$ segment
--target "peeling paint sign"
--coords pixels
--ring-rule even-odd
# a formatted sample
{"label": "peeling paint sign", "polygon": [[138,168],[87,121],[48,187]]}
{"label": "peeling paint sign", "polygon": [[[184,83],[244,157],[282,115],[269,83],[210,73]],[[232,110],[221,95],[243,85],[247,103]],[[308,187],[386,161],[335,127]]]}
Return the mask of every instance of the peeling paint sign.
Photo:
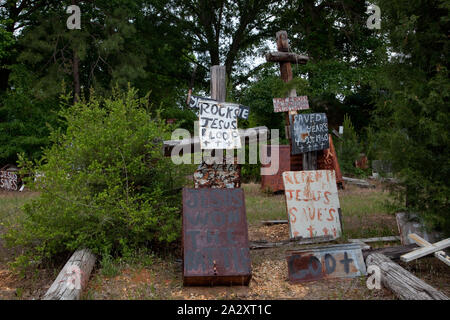
{"label": "peeling paint sign", "polygon": [[312,113],[310,114],[298,114],[294,115],[294,122],[291,126],[292,146],[292,155],[303,153],[320,150],[329,149],[328,125],[326,113]]}
{"label": "peeling paint sign", "polygon": [[292,111],[309,109],[309,105],[307,96],[300,96],[296,97],[278,98],[273,98],[274,113],[275,112],[285,112]]}
{"label": "peeling paint sign", "polygon": [[341,227],[340,206],[336,182],[335,170],[314,170],[312,171],[287,171],[283,173],[283,179],[290,231],[290,238],[300,237],[307,238],[332,235],[333,239],[340,237],[342,231]]}
{"label": "peeling paint sign", "polygon": [[18,169],[12,166],[8,165],[0,169],[0,189],[2,189],[10,191],[17,191],[21,187],[22,183],[21,179],[17,176]]}
{"label": "peeling paint sign", "polygon": [[245,206],[244,194],[242,189],[213,189],[209,188],[199,189],[192,189],[184,188],[183,193],[183,235],[184,285],[228,285],[232,284],[247,285],[251,277],[251,266]]}
{"label": "peeling paint sign", "polygon": [[287,257],[289,280],[292,283],[298,283],[323,279],[326,278],[350,278],[367,275],[366,267],[363,258],[361,247],[357,244],[345,244],[343,245],[334,245],[312,248],[301,250],[291,251]]}
{"label": "peeling paint sign", "polygon": [[235,104],[218,103],[210,100],[199,100],[199,120],[200,122],[199,133],[201,149],[237,149],[241,148],[241,141],[238,130],[237,121],[239,110],[239,105]]}

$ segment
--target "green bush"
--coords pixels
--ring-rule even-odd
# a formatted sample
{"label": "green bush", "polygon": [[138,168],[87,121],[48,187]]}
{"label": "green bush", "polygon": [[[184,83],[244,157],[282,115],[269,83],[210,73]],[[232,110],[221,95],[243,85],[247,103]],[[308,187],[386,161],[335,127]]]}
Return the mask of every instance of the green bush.
{"label": "green bush", "polygon": [[[88,247],[96,253],[115,256],[128,253],[137,247],[165,245],[176,240],[180,233],[180,188],[184,182],[183,166],[176,166],[162,154],[162,140],[170,136],[169,128],[158,116],[152,117],[146,105],[148,97],[136,98],[136,91],[131,89],[125,93],[114,92],[110,99],[92,98],[88,101],[83,101],[59,113],[67,125],[67,130],[52,130],[50,137],[52,146],[43,151],[43,160],[33,163],[21,156],[19,162],[23,172],[30,175],[25,182],[27,186],[41,193],[39,198],[24,206],[24,215],[6,234],[7,244],[24,246],[26,252],[17,261],[38,261],[82,247]],[[34,180],[34,173],[39,173]]]}
{"label": "green bush", "polygon": [[362,151],[362,147],[358,139],[358,136],[348,115],[345,115],[343,125],[344,130],[343,134],[342,139],[338,139],[337,144],[336,152],[337,152],[339,164],[341,169],[344,174],[360,175],[364,173],[361,169],[357,168],[354,164],[356,160],[358,160]]}

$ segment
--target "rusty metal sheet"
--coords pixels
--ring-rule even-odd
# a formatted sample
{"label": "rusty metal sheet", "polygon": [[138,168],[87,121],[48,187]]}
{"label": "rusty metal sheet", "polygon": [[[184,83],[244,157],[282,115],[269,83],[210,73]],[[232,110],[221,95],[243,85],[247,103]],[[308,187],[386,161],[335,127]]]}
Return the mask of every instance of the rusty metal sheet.
{"label": "rusty metal sheet", "polygon": [[340,237],[342,230],[341,226],[340,207],[335,174],[335,170],[312,170],[310,171],[289,171],[283,172],[283,178],[285,189],[286,202],[290,231],[290,237],[295,238],[299,237],[308,238],[331,235],[334,239]]}
{"label": "rusty metal sheet", "polygon": [[274,113],[275,112],[287,112],[292,111],[309,109],[308,97],[306,96],[300,96],[296,97],[276,98],[273,98]]}
{"label": "rusty metal sheet", "polygon": [[227,164],[225,158],[223,159],[223,163],[218,163],[208,164],[203,161],[198,167],[194,173],[193,177],[194,183],[195,188],[241,188],[241,166],[237,162],[237,158],[236,156],[233,163]]}
{"label": "rusty metal sheet", "polygon": [[[336,176],[336,180],[337,184],[343,186],[343,179],[338,160],[331,135],[329,135],[329,144],[330,148],[318,152],[317,159],[317,170],[335,170]],[[291,171],[296,171],[295,169]]]}
{"label": "rusty metal sheet", "polygon": [[[261,175],[261,188],[268,191],[275,192],[284,190],[282,174],[285,171],[291,171],[290,158],[290,145],[271,145],[267,147],[267,156],[270,160],[269,164],[262,164],[261,166],[264,168],[272,166],[278,166],[278,170],[276,174],[272,175]],[[278,158],[275,157],[272,159],[271,155],[277,153],[271,150],[277,148],[279,156]],[[262,152],[262,163],[266,163],[269,161]]]}
{"label": "rusty metal sheet", "polygon": [[292,283],[298,283],[323,279],[332,278],[349,278],[356,277],[367,274],[360,245],[351,243],[353,244],[334,245],[312,248],[302,250],[290,251],[287,257],[289,280]]}
{"label": "rusty metal sheet", "polygon": [[248,285],[251,278],[251,265],[249,247],[244,194],[242,189],[195,189],[183,188],[183,263],[184,267],[183,278],[184,285]]}

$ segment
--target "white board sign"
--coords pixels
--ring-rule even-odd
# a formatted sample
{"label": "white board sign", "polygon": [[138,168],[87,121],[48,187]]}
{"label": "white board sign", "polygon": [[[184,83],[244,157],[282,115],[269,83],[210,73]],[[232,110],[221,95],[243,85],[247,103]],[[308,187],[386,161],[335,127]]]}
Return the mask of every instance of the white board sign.
{"label": "white board sign", "polygon": [[238,149],[242,147],[237,125],[237,120],[240,109],[238,104],[224,103],[217,103],[216,101],[206,100],[201,100],[198,102],[199,108],[199,118],[200,124],[199,128],[200,132],[199,133],[201,149]]}
{"label": "white board sign", "polygon": [[283,172],[283,177],[290,230],[290,237],[294,238],[298,237],[309,238],[321,236],[330,236],[334,239],[340,237],[342,231],[340,217],[340,206],[337,189],[335,171],[333,170],[313,170],[311,171],[289,171]]}

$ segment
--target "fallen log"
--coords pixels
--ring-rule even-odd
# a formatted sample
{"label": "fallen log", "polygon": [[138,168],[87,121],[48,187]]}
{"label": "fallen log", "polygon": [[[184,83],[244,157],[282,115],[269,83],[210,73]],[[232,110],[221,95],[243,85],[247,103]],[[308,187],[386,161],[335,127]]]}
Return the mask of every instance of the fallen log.
{"label": "fallen log", "polygon": [[402,300],[450,300],[447,296],[426,283],[409,272],[382,254],[374,253],[368,256],[366,260],[367,269],[372,265],[379,267],[381,272],[381,282],[385,287],[389,289]]}
{"label": "fallen log", "polygon": [[79,300],[82,292],[86,287],[92,270],[96,260],[96,256],[87,249],[82,249],[75,252],[67,262],[55,280],[42,299],[43,300]]}

